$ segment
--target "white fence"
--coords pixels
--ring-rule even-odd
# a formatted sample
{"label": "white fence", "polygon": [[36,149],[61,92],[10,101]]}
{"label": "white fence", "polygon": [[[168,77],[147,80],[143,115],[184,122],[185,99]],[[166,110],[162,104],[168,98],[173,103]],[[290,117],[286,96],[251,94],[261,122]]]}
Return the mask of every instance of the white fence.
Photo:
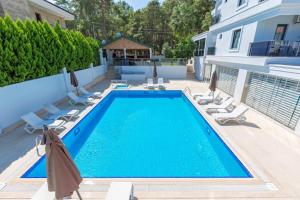
{"label": "white fence", "polygon": [[[187,66],[157,66],[157,71],[158,77],[169,79],[186,79],[187,73]],[[130,77],[134,78],[135,77],[141,77],[141,74],[143,74],[145,78],[151,78],[153,75],[153,66],[116,66],[116,68],[121,74],[125,74],[126,75],[122,76],[127,78]],[[132,79],[130,80],[134,80],[136,79]]]}
{"label": "white fence", "polygon": [[[71,88],[69,78],[69,74],[65,79],[63,73],[51,76],[6,86],[0,88],[0,135],[1,133],[1,129],[5,128],[18,121],[19,121],[21,116],[29,112],[35,112],[39,110],[46,104],[52,103],[57,101],[65,97],[68,91]],[[97,78],[105,74],[107,70],[107,66],[98,66],[75,72],[80,85],[85,85],[92,82]]]}

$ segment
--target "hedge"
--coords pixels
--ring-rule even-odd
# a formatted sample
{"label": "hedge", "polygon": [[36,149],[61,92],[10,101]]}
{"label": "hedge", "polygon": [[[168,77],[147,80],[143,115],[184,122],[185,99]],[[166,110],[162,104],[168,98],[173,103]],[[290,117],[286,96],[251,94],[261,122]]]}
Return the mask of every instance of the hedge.
{"label": "hedge", "polygon": [[48,22],[38,22],[29,20],[21,21],[22,20],[13,21],[11,17],[5,15],[4,19],[0,17],[0,87],[11,84],[42,77],[58,74],[64,66],[69,70],[78,70],[88,68],[90,64],[99,65],[99,43],[95,39],[85,37],[79,32],[63,29],[57,24],[53,27],[50,26]]}

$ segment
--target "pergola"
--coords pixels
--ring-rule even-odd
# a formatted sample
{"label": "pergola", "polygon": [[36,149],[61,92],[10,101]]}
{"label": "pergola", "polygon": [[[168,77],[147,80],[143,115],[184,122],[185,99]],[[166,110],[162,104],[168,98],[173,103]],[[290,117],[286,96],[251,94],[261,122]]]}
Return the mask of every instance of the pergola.
{"label": "pergola", "polygon": [[148,60],[152,58],[152,48],[139,42],[133,40],[128,38],[122,37],[103,45],[103,49],[107,57],[108,63],[112,65],[115,61],[138,60]]}

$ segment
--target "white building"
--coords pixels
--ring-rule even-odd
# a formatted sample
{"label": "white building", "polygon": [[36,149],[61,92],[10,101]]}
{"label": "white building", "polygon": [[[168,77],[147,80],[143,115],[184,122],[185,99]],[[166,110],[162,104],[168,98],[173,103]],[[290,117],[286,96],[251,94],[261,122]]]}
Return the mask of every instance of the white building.
{"label": "white building", "polygon": [[215,70],[219,73],[219,81],[218,88],[233,96],[238,104],[242,102],[259,111],[290,128],[297,131],[299,125],[299,134],[300,132],[300,123],[298,123],[300,116],[300,4],[300,0],[216,0],[215,7],[212,12],[214,24],[210,28],[208,32],[197,35],[193,38],[197,44],[197,48],[195,52],[194,62],[197,79],[209,81],[212,72]]}

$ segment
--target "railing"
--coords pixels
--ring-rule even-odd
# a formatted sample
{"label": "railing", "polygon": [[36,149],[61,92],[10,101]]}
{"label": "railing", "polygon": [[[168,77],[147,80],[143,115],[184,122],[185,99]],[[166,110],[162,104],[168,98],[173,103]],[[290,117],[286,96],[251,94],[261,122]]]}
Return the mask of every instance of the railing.
{"label": "railing", "polygon": [[183,66],[187,65],[187,62],[188,60],[184,58],[162,58],[164,59],[159,59],[159,61],[156,61],[156,65],[159,66]]}
{"label": "railing", "polygon": [[[154,64],[154,60],[146,59],[113,59],[113,64],[116,66],[153,66]],[[187,59],[183,58],[161,58],[156,60],[155,59],[156,66],[185,66],[187,63]]]}
{"label": "railing", "polygon": [[282,41],[265,41],[261,42],[258,42],[250,43],[249,51],[248,55],[251,56],[265,56],[284,57],[299,57],[300,55],[300,42]]}
{"label": "railing", "polygon": [[221,14],[217,14],[213,17],[212,21],[212,25],[219,23],[221,19]]}
{"label": "railing", "polygon": [[191,89],[188,87],[187,86],[184,90],[184,93],[188,93],[190,96],[192,94]]}
{"label": "railing", "polygon": [[194,56],[204,56],[204,49],[199,49],[197,50],[194,51]]}
{"label": "railing", "polygon": [[215,47],[209,47],[208,46],[207,55],[215,55],[216,49]]}
{"label": "railing", "polygon": [[151,63],[150,59],[134,59],[126,58],[128,59],[120,58],[114,58],[113,61],[113,65],[118,66],[150,66],[151,64]]}

